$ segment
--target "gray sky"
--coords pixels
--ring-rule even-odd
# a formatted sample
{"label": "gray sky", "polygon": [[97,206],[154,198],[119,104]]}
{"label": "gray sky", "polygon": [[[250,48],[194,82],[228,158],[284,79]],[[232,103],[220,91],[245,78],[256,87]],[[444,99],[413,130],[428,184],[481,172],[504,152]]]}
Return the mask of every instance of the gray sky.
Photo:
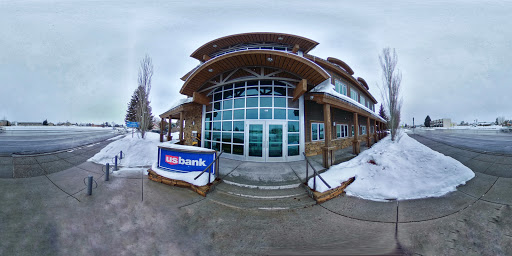
{"label": "gray sky", "polygon": [[146,4],[139,1],[0,1],[0,120],[4,117],[12,121],[41,121],[47,118],[51,122],[68,121],[75,122],[123,122],[127,104],[137,84],[137,72],[141,58],[146,54],[153,58],[154,70],[151,97],[154,116],[166,111],[180,96],[179,91],[183,83],[179,78],[197,65],[198,61],[188,56],[205,42],[227,35],[248,32],[280,32],[304,36],[320,43],[311,53],[322,58],[335,57],[349,64],[357,76],[363,77],[369,84],[371,93],[381,102],[380,90],[376,85],[381,83],[378,56],[384,47],[396,48],[399,58],[398,66],[403,73],[402,84],[403,105],[402,120],[411,125],[414,116],[417,124],[423,122],[427,114],[433,119],[448,117],[455,121],[494,121],[498,115],[512,119],[511,95],[512,47],[512,4],[501,1],[403,1],[253,1],[156,1]]}

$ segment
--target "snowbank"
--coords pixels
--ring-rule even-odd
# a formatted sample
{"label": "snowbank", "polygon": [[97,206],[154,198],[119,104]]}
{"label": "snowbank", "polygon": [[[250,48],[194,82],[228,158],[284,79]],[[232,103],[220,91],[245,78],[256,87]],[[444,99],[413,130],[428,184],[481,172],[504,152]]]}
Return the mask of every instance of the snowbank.
{"label": "snowbank", "polygon": [[[464,184],[475,176],[471,170],[456,160],[434,151],[413,139],[403,132],[398,142],[393,143],[389,136],[351,160],[334,166],[321,175],[332,188],[337,186],[355,175],[356,179],[345,191],[349,195],[376,201],[383,201],[389,199],[396,199],[400,200],[433,197],[438,197],[450,192],[455,191],[457,186]],[[324,192],[329,189],[317,178],[317,191]],[[313,188],[313,179],[309,179],[308,185]]]}
{"label": "snowbank", "polygon": [[[157,161],[158,155],[158,146],[161,145],[169,146],[169,145],[177,142],[177,140],[172,140],[174,141],[159,143],[160,134],[149,132],[148,131],[146,139],[142,139],[136,134],[132,137],[131,133],[124,136],[124,138],[117,140],[109,144],[93,157],[87,160],[100,164],[113,163],[113,159],[121,150],[123,153],[123,159],[118,162],[120,166],[127,167],[133,167],[150,166]],[[173,138],[177,138],[180,133],[172,133]]]}
{"label": "snowbank", "polygon": [[[196,180],[193,179],[201,172],[196,172],[182,173],[166,171],[162,170],[157,167],[157,162],[155,162],[152,166],[152,170],[156,172],[158,174],[167,178],[184,181],[197,186],[203,186],[209,183],[208,180],[208,172],[206,172],[202,175]],[[213,182],[215,180],[215,176],[212,174],[210,178],[211,178],[210,182]]]}

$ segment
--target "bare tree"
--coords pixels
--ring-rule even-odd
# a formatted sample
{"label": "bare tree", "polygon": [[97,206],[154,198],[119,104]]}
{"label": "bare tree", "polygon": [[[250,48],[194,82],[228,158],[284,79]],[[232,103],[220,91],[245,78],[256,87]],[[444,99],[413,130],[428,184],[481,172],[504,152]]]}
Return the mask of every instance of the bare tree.
{"label": "bare tree", "polygon": [[496,118],[497,122],[497,125],[503,125],[505,122],[505,118],[504,116],[500,116]]}
{"label": "bare tree", "polygon": [[151,81],[153,73],[153,66],[151,58],[147,54],[141,62],[141,64],[138,75],[138,89],[137,91],[139,100],[137,105],[137,122],[139,122],[139,129],[141,133],[141,137],[144,138],[147,130],[150,123],[152,124],[152,117],[150,111],[149,100],[149,96],[151,88]]}
{"label": "bare tree", "polygon": [[389,47],[383,49],[382,53],[379,57],[380,64],[382,71],[382,81],[381,94],[389,114],[389,118],[387,127],[389,127],[391,134],[391,140],[395,142],[400,121],[400,117],[402,104],[402,98],[400,97],[401,81],[402,76],[400,71],[396,68],[398,60],[399,59],[394,48],[392,52]]}

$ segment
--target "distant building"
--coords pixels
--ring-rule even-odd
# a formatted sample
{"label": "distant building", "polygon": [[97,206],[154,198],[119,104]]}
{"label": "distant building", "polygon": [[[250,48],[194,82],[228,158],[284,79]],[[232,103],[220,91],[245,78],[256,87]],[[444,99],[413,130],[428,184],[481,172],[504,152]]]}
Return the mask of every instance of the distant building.
{"label": "distant building", "polygon": [[20,126],[41,126],[43,125],[42,122],[17,122],[17,125]]}
{"label": "distant building", "polygon": [[444,127],[446,128],[451,127],[451,119],[449,118],[442,118],[444,119],[439,119],[431,121],[431,127]]}
{"label": "distant building", "polygon": [[0,120],[0,126],[8,126],[10,124],[8,120]]}

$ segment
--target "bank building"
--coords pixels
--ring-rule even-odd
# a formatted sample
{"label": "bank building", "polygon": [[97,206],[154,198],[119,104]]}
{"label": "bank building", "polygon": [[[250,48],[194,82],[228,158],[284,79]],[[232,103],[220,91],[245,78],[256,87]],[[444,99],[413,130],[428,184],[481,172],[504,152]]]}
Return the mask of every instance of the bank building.
{"label": "bank building", "polygon": [[[369,91],[369,87],[363,78],[354,76],[354,72],[349,65],[335,57],[320,58],[309,53],[319,44],[315,41],[296,35],[266,32],[257,32],[230,35],[207,42],[192,53],[191,57],[198,60],[199,64],[182,77],[183,83],[180,93],[188,97],[159,116],[163,121],[170,122],[175,119],[180,128],[179,143],[186,145],[196,144],[201,147],[223,151],[222,157],[245,161],[272,162],[283,162],[303,160],[305,155],[309,156],[322,154],[324,168],[332,165],[334,156],[333,152],[350,146],[355,154],[359,154],[361,143],[369,147],[383,137],[383,129],[385,122],[375,111],[376,100]],[[161,131],[161,141],[166,138]]]}

